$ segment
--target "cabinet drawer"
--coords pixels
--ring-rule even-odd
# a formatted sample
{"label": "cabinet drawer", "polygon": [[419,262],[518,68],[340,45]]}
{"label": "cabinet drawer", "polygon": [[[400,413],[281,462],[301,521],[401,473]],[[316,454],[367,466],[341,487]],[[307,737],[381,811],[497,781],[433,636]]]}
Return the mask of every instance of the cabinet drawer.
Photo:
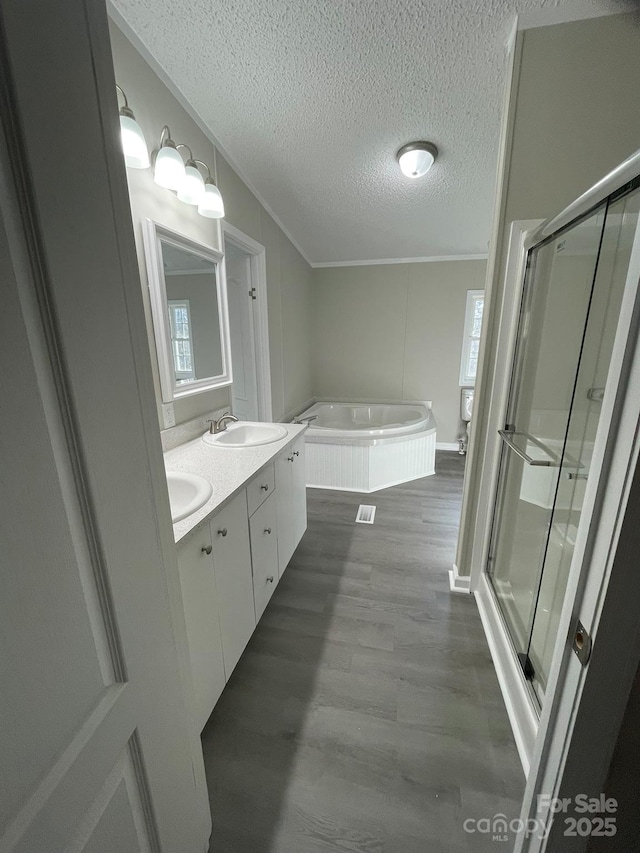
{"label": "cabinet drawer", "polygon": [[249,483],[246,489],[248,513],[250,517],[264,502],[269,495],[274,491],[275,485],[274,465],[271,462],[262,472]]}
{"label": "cabinet drawer", "polygon": [[279,578],[278,565],[277,514],[275,496],[267,499],[253,515],[250,520],[250,533],[252,556],[254,597],[256,617],[256,621],[259,620],[274,590]]}

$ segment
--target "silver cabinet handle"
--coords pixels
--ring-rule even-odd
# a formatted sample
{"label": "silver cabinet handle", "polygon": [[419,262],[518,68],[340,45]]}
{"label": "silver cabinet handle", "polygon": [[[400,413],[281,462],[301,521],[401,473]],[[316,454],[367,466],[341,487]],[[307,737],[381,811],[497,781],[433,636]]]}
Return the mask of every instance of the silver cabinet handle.
{"label": "silver cabinet handle", "polygon": [[271,534],[272,530],[269,526],[268,528],[265,528],[264,531],[265,534]]}
{"label": "silver cabinet handle", "polygon": [[268,578],[267,576],[267,582],[272,583],[274,582],[274,578],[273,576],[269,576]]}
{"label": "silver cabinet handle", "polygon": [[210,555],[212,551],[212,546],[210,543],[208,546],[204,546],[201,548],[201,552],[207,555]]}
{"label": "silver cabinet handle", "polygon": [[264,484],[260,486],[260,489],[268,492],[269,486],[268,484]]}
{"label": "silver cabinet handle", "polygon": [[228,532],[227,527],[220,529],[217,531],[218,535],[221,535],[222,537],[226,537]]}
{"label": "silver cabinet handle", "polygon": [[297,457],[300,455],[299,452],[300,451],[293,451],[293,455]]}
{"label": "silver cabinet handle", "polygon": [[287,461],[292,462],[294,461],[294,457],[292,456],[291,456],[287,458]]}

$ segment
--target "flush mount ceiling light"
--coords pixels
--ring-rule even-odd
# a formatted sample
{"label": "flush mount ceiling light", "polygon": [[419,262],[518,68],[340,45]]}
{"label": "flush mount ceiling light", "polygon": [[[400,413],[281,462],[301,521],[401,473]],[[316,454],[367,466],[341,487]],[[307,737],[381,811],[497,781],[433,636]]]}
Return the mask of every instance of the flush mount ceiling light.
{"label": "flush mount ceiling light", "polygon": [[126,167],[141,169],[149,168],[150,164],[146,142],[143,132],[136,120],[133,111],[129,108],[126,95],[120,86],[116,84],[116,89],[123,96],[125,104],[119,109],[122,144]]}
{"label": "flush mount ceiling light", "polygon": [[225,213],[223,199],[212,177],[211,172],[207,164],[199,160],[194,160],[196,164],[204,166],[207,170],[207,176],[204,180],[204,192],[198,205],[198,213],[207,218],[217,219],[224,218]]}
{"label": "flush mount ceiling light", "polygon": [[399,149],[396,155],[397,160],[401,170],[405,176],[412,178],[417,178],[426,174],[436,160],[438,152],[437,148],[434,144],[424,141],[416,141],[408,144]]}
{"label": "flush mount ceiling light", "polygon": [[161,130],[160,145],[155,157],[154,172],[154,182],[160,186],[176,191],[180,189],[185,178],[185,166],[182,158],[177,149],[176,145],[170,137],[170,129],[165,125]]}

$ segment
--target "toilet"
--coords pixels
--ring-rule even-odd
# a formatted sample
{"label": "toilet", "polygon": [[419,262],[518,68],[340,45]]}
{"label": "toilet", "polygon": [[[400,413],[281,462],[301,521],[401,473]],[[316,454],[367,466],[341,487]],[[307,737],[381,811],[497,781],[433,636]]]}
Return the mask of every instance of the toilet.
{"label": "toilet", "polygon": [[469,425],[471,420],[474,396],[474,388],[471,387],[461,388],[460,409],[460,417],[465,426],[465,433],[458,439],[459,443],[459,454],[466,455],[469,437]]}

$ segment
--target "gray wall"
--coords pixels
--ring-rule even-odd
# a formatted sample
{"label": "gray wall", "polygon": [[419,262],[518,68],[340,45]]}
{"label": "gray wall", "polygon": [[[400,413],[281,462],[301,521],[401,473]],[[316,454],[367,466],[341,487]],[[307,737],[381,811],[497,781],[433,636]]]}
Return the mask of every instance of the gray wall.
{"label": "gray wall", "polygon": [[638,82],[640,78],[639,19],[636,13],[598,18],[528,30],[519,36],[523,49],[516,69],[517,85],[508,108],[513,121],[507,158],[500,178],[504,183],[497,229],[493,236],[489,268],[495,267],[490,284],[491,297],[485,320],[485,356],[482,368],[483,378],[475,402],[474,466],[468,471],[456,564],[461,575],[469,573],[479,482],[486,439],[485,421],[492,392],[490,378],[493,372],[499,312],[503,294],[507,236],[512,220],[549,218],[560,211],[640,146],[640,111],[638,107]]}
{"label": "gray wall", "polygon": [[[273,416],[275,420],[300,407],[312,396],[311,377],[311,269],[283,232],[221,155],[217,153],[217,182],[224,200],[227,221],[266,247],[266,254]],[[169,125],[174,141],[188,143],[197,158],[204,160],[213,170],[214,146],[175,98],[145,60],[118,28],[112,22],[110,28],[116,80],[124,90],[151,150],[157,146],[162,126]],[[220,250],[220,234],[217,222],[200,216],[195,208],[178,201],[174,194],[154,184],[152,170],[127,169],[133,222],[139,261],[160,423],[160,390],[147,285],[142,236],[142,220],[150,218],[204,244]],[[221,389],[175,401],[176,422],[180,423],[230,404],[230,389]]]}
{"label": "gray wall", "polygon": [[437,440],[446,443],[454,443],[463,428],[459,418],[459,373],[467,290],[484,288],[486,261],[454,261],[323,268],[313,270],[313,340],[314,394],[322,399],[361,398],[405,400],[431,400],[438,426]]}

